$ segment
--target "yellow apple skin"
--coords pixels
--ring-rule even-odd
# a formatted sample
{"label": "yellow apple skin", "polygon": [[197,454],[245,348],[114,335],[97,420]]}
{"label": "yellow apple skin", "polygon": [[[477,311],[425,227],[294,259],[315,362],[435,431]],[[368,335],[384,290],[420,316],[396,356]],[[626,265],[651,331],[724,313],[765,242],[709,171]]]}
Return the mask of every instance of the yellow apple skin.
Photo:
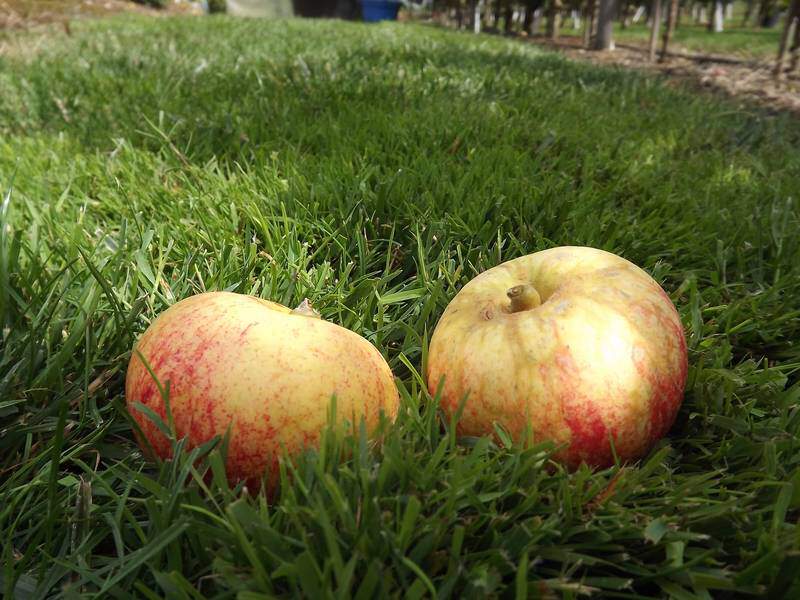
{"label": "yellow apple skin", "polygon": [[281,305],[250,296],[224,292],[210,292],[190,297],[171,306],[152,323],[136,344],[126,374],[126,398],[128,409],[158,456],[168,458],[172,451],[167,439],[135,403],[146,405],[167,422],[165,404],[154,380],[139,355],[143,356],[163,387],[169,385],[169,401],[177,438],[188,438],[188,447],[195,447],[230,429],[226,468],[230,481],[244,480],[256,487],[266,472],[274,480],[283,448],[291,455],[318,444],[320,433],[327,425],[331,399],[335,394],[337,420],[358,424],[363,416],[369,433],[374,432],[382,412],[392,421],[397,414],[399,397],[390,368],[375,347],[354,332],[324,320],[296,313]]}
{"label": "yellow apple skin", "polygon": [[[483,272],[464,286],[447,307],[432,336],[427,363],[427,384],[432,395],[441,389],[441,408],[450,416],[467,397],[457,430],[463,435],[480,436],[493,434],[495,422],[505,427],[516,440],[530,431],[535,442],[551,441],[560,446],[555,458],[573,468],[583,462],[600,468],[614,463],[610,440],[622,462],[642,457],[671,428],[682,401],[687,374],[687,347],[680,319],[668,295],[647,273],[619,256],[589,247],[558,247],[518,258]],[[528,304],[514,312],[507,291],[518,286],[533,286],[542,301],[537,307],[534,291]]]}

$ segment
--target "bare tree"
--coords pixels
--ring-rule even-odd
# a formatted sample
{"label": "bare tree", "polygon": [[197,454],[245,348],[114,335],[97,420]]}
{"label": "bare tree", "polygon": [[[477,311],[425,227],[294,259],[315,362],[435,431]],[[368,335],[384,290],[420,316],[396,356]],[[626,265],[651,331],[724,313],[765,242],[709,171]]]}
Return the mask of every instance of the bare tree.
{"label": "bare tree", "polygon": [[613,20],[615,13],[615,0],[600,0],[599,5],[597,33],[594,46],[595,50],[609,50],[613,49],[613,41],[612,34]]}
{"label": "bare tree", "polygon": [[649,44],[649,61],[652,62],[656,59],[656,50],[660,25],[662,18],[661,13],[662,5],[661,0],[653,0],[653,12]]}
{"label": "bare tree", "polygon": [[678,18],[680,6],[680,0],[670,0],[669,13],[668,11],[667,25],[664,32],[661,52],[659,60],[662,62],[665,61],[668,53],[668,47],[676,26]]}
{"label": "bare tree", "polygon": [[796,66],[797,62],[798,29],[800,31],[800,0],[792,0],[781,37],[774,73],[778,79],[783,75],[783,63],[787,47],[790,39],[793,39],[792,52],[792,62],[791,67],[792,71]]}

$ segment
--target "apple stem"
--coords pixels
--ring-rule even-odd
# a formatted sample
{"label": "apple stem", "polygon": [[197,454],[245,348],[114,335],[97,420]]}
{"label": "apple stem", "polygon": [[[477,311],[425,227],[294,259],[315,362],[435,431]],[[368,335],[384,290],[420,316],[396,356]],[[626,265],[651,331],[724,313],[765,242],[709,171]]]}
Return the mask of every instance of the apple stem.
{"label": "apple stem", "polygon": [[306,297],[296,308],[292,310],[292,314],[296,314],[302,316],[314,318],[321,318],[320,313],[313,308],[309,300]]}
{"label": "apple stem", "polygon": [[514,313],[527,310],[538,307],[541,303],[541,298],[538,292],[534,286],[530,284],[522,284],[511,288],[506,292],[511,302],[509,312]]}

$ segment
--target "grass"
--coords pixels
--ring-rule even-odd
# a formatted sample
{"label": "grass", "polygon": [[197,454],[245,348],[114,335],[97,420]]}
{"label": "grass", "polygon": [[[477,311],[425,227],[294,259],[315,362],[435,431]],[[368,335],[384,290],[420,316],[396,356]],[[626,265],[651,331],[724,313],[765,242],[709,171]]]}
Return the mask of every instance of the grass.
{"label": "grass", "polygon": [[[574,64],[524,43],[414,26],[130,17],[75,23],[72,35],[14,34],[0,58],[0,181],[5,197],[0,215],[0,528],[3,532],[0,581],[5,597],[223,598],[314,597],[516,597],[721,598],[797,596],[800,555],[800,277],[798,196],[800,125],[792,118],[693,94],[636,73]],[[685,402],[671,435],[638,464],[569,473],[548,462],[548,446],[519,447],[475,439],[456,440],[450,423],[442,422],[420,379],[427,340],[447,302],[474,274],[509,258],[561,244],[588,244],[617,252],[649,270],[671,294],[684,320],[690,346],[690,376]],[[404,408],[381,448],[369,453],[355,439],[301,459],[273,502],[225,484],[219,449],[179,449],[177,460],[156,465],[141,458],[124,407],[123,378],[132,343],[159,311],[193,292],[224,289],[255,294],[290,305],[310,296],[325,317],[363,334],[385,353],[397,377]]]}

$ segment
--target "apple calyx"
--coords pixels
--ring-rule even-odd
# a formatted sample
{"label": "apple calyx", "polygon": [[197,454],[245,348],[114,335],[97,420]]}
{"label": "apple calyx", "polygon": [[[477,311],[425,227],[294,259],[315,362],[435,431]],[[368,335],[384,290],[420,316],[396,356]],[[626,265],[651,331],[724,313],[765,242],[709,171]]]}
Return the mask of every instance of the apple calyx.
{"label": "apple calyx", "polygon": [[527,310],[538,307],[541,303],[541,299],[540,295],[534,286],[530,284],[522,284],[510,288],[506,293],[511,302],[508,311],[514,313]]}
{"label": "apple calyx", "polygon": [[291,311],[292,314],[308,317],[320,319],[321,317],[320,313],[312,307],[310,302],[306,297],[296,308]]}

